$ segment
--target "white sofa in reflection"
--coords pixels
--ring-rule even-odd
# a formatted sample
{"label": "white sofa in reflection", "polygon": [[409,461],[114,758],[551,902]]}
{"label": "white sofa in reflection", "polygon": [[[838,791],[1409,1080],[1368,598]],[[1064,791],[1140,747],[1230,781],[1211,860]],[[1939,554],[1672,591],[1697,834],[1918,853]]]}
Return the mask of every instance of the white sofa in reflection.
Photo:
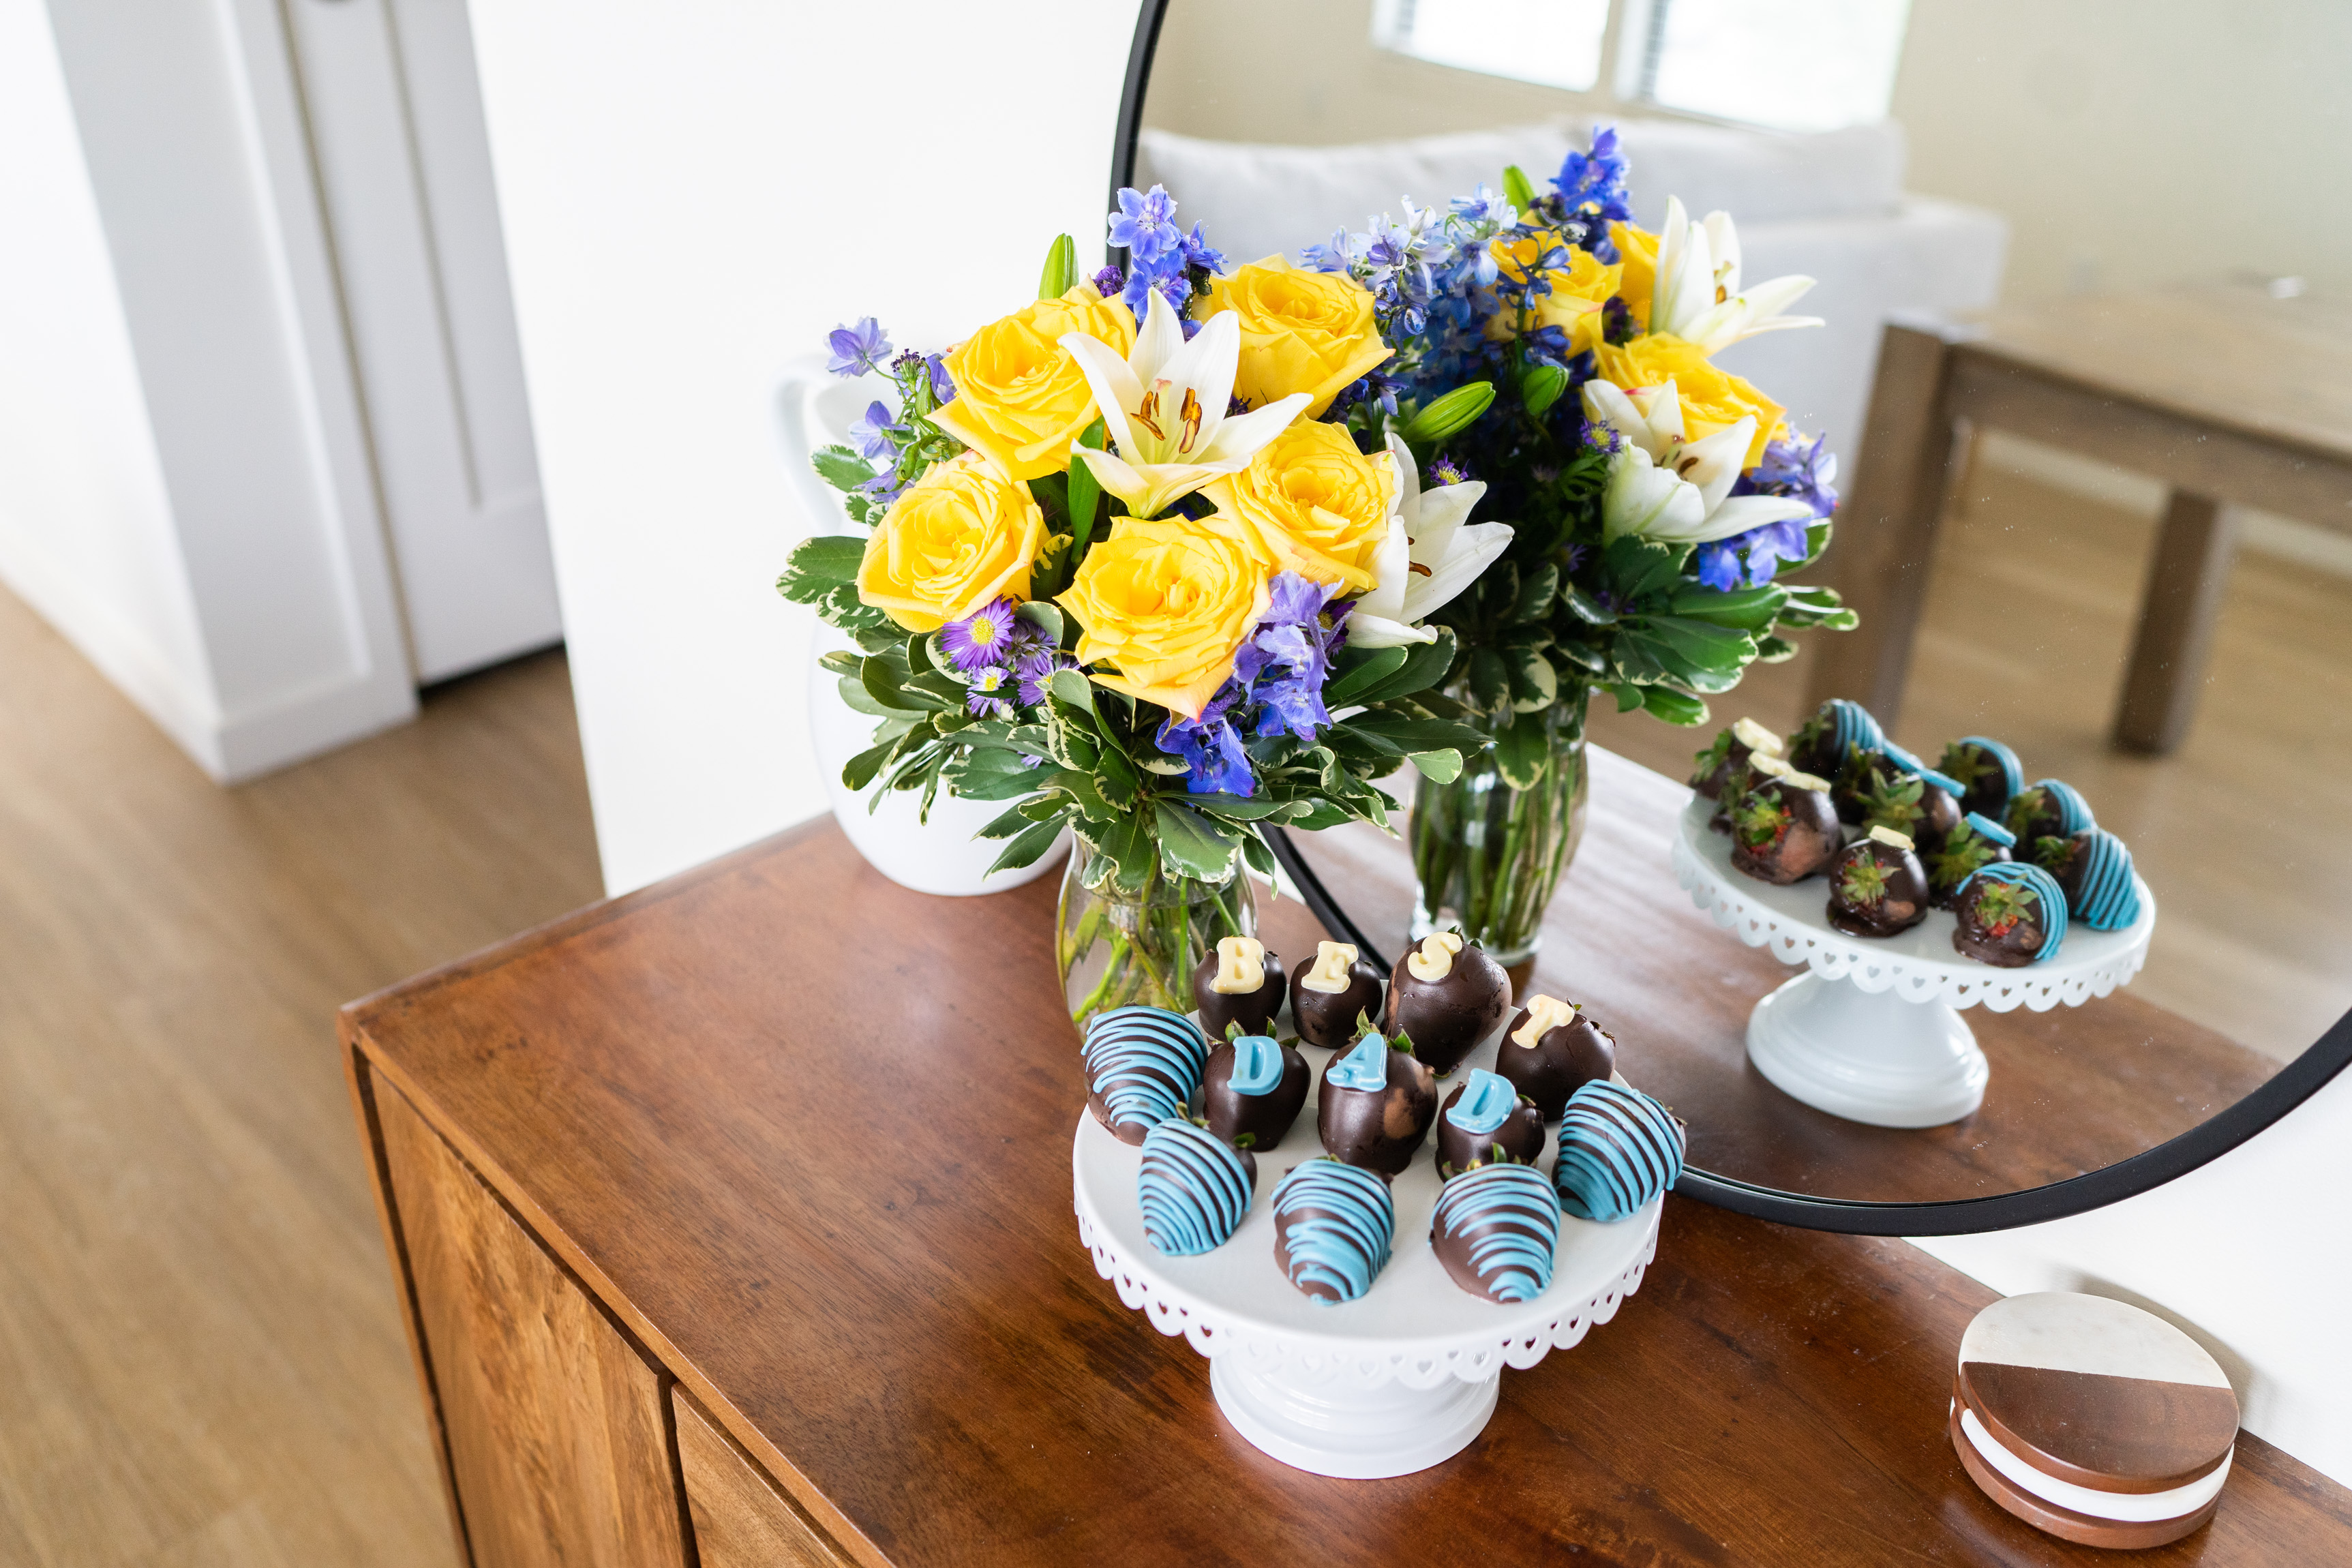
{"label": "white sofa in reflection", "polygon": [[[1671,194],[1697,216],[1720,207],[1736,216],[1748,279],[1805,273],[1819,282],[1797,310],[1828,319],[1824,329],[1769,334],[1727,349],[1718,362],[1788,404],[1791,421],[1809,433],[1828,432],[1851,477],[1884,321],[1899,310],[1976,310],[1993,303],[2004,260],[2008,225],[1991,211],[1904,192],[1905,139],[1894,122],[1817,134],[1790,134],[1656,119],[1619,121],[1637,222],[1657,227]],[[1503,166],[1517,163],[1542,191],[1570,144],[1584,145],[1583,126],[1559,121],[1374,143],[1313,146],[1223,143],[1147,128],[1140,137],[1136,184],[1161,183],[1178,198],[1180,221],[1202,223],[1208,238],[1236,263],[1326,240],[1336,227],[1363,228],[1371,213],[1400,213],[1402,196],[1435,205],[1484,182],[1499,190]]]}

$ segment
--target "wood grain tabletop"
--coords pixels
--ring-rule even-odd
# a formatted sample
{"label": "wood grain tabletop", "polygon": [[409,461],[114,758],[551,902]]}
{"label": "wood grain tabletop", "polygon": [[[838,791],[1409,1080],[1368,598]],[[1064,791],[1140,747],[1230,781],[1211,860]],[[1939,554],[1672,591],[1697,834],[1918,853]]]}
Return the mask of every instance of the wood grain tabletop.
{"label": "wood grain tabletop", "polygon": [[[413,1103],[638,1343],[835,1537],[873,1564],[1516,1563],[2080,1563],[2096,1555],[2032,1532],[1976,1492],[1944,1429],[1960,1331],[1991,1293],[1900,1242],[1798,1233],[1671,1199],[1656,1262],[1614,1321],[1530,1371],[1507,1373],[1493,1425],[1465,1454],[1398,1480],[1346,1483],[1294,1472],[1249,1447],[1216,1414],[1204,1361],[1121,1306],[1078,1242],[1071,1209],[1070,1137],[1082,1100],[1078,1055],[1050,968],[1053,879],[989,899],[927,899],[884,881],[824,819],[353,1005],[345,1029],[370,1070]],[[2352,1562],[2352,1495],[2252,1437],[2245,1438],[2214,1525],[2146,1563]],[[1613,1002],[1638,1038],[1641,997]]]}

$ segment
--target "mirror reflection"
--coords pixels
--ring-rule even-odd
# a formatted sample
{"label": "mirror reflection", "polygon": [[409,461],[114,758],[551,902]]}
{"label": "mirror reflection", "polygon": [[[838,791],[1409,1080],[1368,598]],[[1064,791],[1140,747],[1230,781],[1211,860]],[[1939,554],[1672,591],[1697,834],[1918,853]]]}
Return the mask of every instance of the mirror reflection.
{"label": "mirror reflection", "polygon": [[[1828,554],[1790,579],[1836,586],[1863,624],[1798,637],[1795,656],[1753,665],[1696,728],[1591,701],[1588,818],[1519,985],[1643,1024],[1620,1038],[1626,1071],[1692,1121],[1691,1163],[1723,1175],[1822,1196],[1912,1202],[2017,1190],[2101,1167],[2199,1125],[2305,1050],[2352,1002],[2341,957],[2352,929],[2331,874],[2352,859],[2352,237],[2340,162],[2316,166],[2305,152],[2343,142],[2347,110],[2292,41],[2306,5],[2220,16],[2191,7],[1966,5],[1874,0],[1170,0],[1149,88],[1133,184],[1161,184],[1233,263],[1301,252],[1527,173],[1538,191],[1602,126],[1616,132],[1634,225],[1656,234],[1682,209],[1731,214],[1746,279],[1813,279],[1797,310],[1825,324],[1734,342],[1715,361],[1784,405],[1790,431],[1826,438],[1845,499]],[[1964,737],[1997,738],[2016,754],[2021,782],[2065,780],[2123,847],[2153,899],[2143,969],[2084,977],[2090,994],[1956,1012],[1990,1072],[1977,1110],[1925,1128],[1881,1127],[1791,1098],[1750,1055],[1751,1009],[1801,971],[1718,926],[1678,883],[1674,856],[1698,753],[1738,718],[1790,744],[1827,698],[1854,699],[1884,722],[1884,752],[1933,774]],[[1306,858],[1387,957],[1415,934],[1415,864],[1406,844],[1356,827],[1297,837]],[[2076,902],[2073,958],[2120,941],[2084,923]],[[1824,905],[1832,882],[1816,875],[1795,888]],[[1243,33],[1259,41],[1244,57],[1212,46]],[[1955,915],[1931,929],[1948,959]],[[1734,894],[1766,886],[1725,871]]]}

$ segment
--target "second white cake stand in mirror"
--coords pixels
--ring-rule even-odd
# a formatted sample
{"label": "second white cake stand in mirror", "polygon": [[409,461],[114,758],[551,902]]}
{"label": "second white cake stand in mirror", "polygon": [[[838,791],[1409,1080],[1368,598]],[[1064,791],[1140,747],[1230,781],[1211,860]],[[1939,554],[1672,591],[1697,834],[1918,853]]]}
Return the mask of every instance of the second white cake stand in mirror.
{"label": "second white cake stand in mirror", "polygon": [[2137,974],[2144,963],[2158,912],[2152,892],[2137,876],[2140,917],[2127,929],[2101,932],[2070,921],[2056,957],[2019,968],[1997,968],[1963,957],[1953,947],[1956,916],[1933,910],[1920,925],[1886,940],[1849,937],[1827,923],[1828,883],[1822,877],[1780,888],[1746,876],[1731,868],[1729,837],[1708,828],[1716,803],[1695,794],[1678,822],[1672,859],[1678,882],[1720,927],[1806,971],[1759,1001],[1747,1026],[1747,1054],[1767,1079],[1799,1101],[1851,1121],[1897,1129],[1945,1124],[1975,1112],[1984,1098],[1990,1068],[1960,1011],[1970,1006],[2041,1011],[2105,996]]}
{"label": "second white cake stand in mirror", "polygon": [[[1397,1214],[1390,1261],[1363,1297],[1344,1305],[1318,1305],[1293,1287],[1275,1260],[1271,1192],[1289,1169],[1320,1155],[1313,1089],[1297,1122],[1277,1148],[1256,1154],[1258,1177],[1249,1215],[1223,1247],[1194,1258],[1166,1258],[1146,1240],[1136,1190],[1140,1154],[1081,1111],[1074,1145],[1074,1195],[1081,1238],[1124,1304],[1212,1361],[1212,1389],[1222,1412],[1251,1444],[1293,1468],[1347,1479],[1408,1475],[1441,1462],[1474,1441],[1495,1410],[1503,1368],[1530,1368],[1553,1350],[1571,1348],[1637,1289],[1656,1246],[1663,1199],[1617,1225],[1563,1218],[1551,1286],[1532,1302],[1502,1306],[1460,1289],[1437,1260],[1428,1235],[1438,1190],[1433,1131],[1391,1189]],[[1489,1039],[1438,1087],[1441,1102],[1474,1067],[1492,1068],[1496,1041]],[[1329,1051],[1302,1047],[1318,1082]],[[1538,1165],[1549,1173],[1557,1152],[1555,1124]]]}

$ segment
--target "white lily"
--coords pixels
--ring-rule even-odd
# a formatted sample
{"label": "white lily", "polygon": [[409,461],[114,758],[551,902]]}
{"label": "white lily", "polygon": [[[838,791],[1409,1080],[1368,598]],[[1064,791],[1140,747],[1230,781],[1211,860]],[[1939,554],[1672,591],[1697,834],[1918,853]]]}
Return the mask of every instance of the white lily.
{"label": "white lily", "polygon": [[1784,497],[1729,495],[1757,429],[1753,416],[1696,441],[1683,441],[1679,405],[1672,385],[1629,392],[1598,380],[1586,383],[1582,395],[1589,422],[1613,431],[1622,441],[1602,500],[1604,542],[1631,534],[1674,542],[1704,543],[1771,523],[1813,516],[1808,505]]}
{"label": "white lily", "polygon": [[1464,591],[1506,550],[1514,536],[1511,526],[1501,522],[1467,523],[1465,519],[1487,489],[1483,481],[1470,480],[1422,490],[1416,460],[1401,437],[1391,433],[1387,441],[1399,474],[1398,502],[1389,520],[1388,533],[1374,560],[1378,585],[1359,599],[1348,620],[1348,640],[1352,647],[1382,647],[1435,641],[1436,630],[1418,623]]}
{"label": "white lily", "polygon": [[1676,336],[1711,354],[1743,339],[1767,331],[1823,325],[1822,319],[1780,314],[1813,287],[1815,279],[1802,275],[1788,275],[1741,289],[1741,253],[1733,220],[1725,211],[1711,212],[1702,223],[1694,223],[1680,200],[1671,196],[1658,249],[1648,331]]}
{"label": "white lily", "polygon": [[1069,333],[1060,339],[1088,381],[1116,453],[1072,445],[1073,457],[1087,463],[1103,489],[1121,499],[1134,517],[1149,520],[1217,477],[1239,471],[1311,403],[1307,394],[1295,394],[1243,415],[1228,416],[1240,348],[1240,317],[1228,310],[1213,317],[1188,343],[1173,309],[1154,290],[1132,350],[1123,361],[1111,346],[1086,333]]}

